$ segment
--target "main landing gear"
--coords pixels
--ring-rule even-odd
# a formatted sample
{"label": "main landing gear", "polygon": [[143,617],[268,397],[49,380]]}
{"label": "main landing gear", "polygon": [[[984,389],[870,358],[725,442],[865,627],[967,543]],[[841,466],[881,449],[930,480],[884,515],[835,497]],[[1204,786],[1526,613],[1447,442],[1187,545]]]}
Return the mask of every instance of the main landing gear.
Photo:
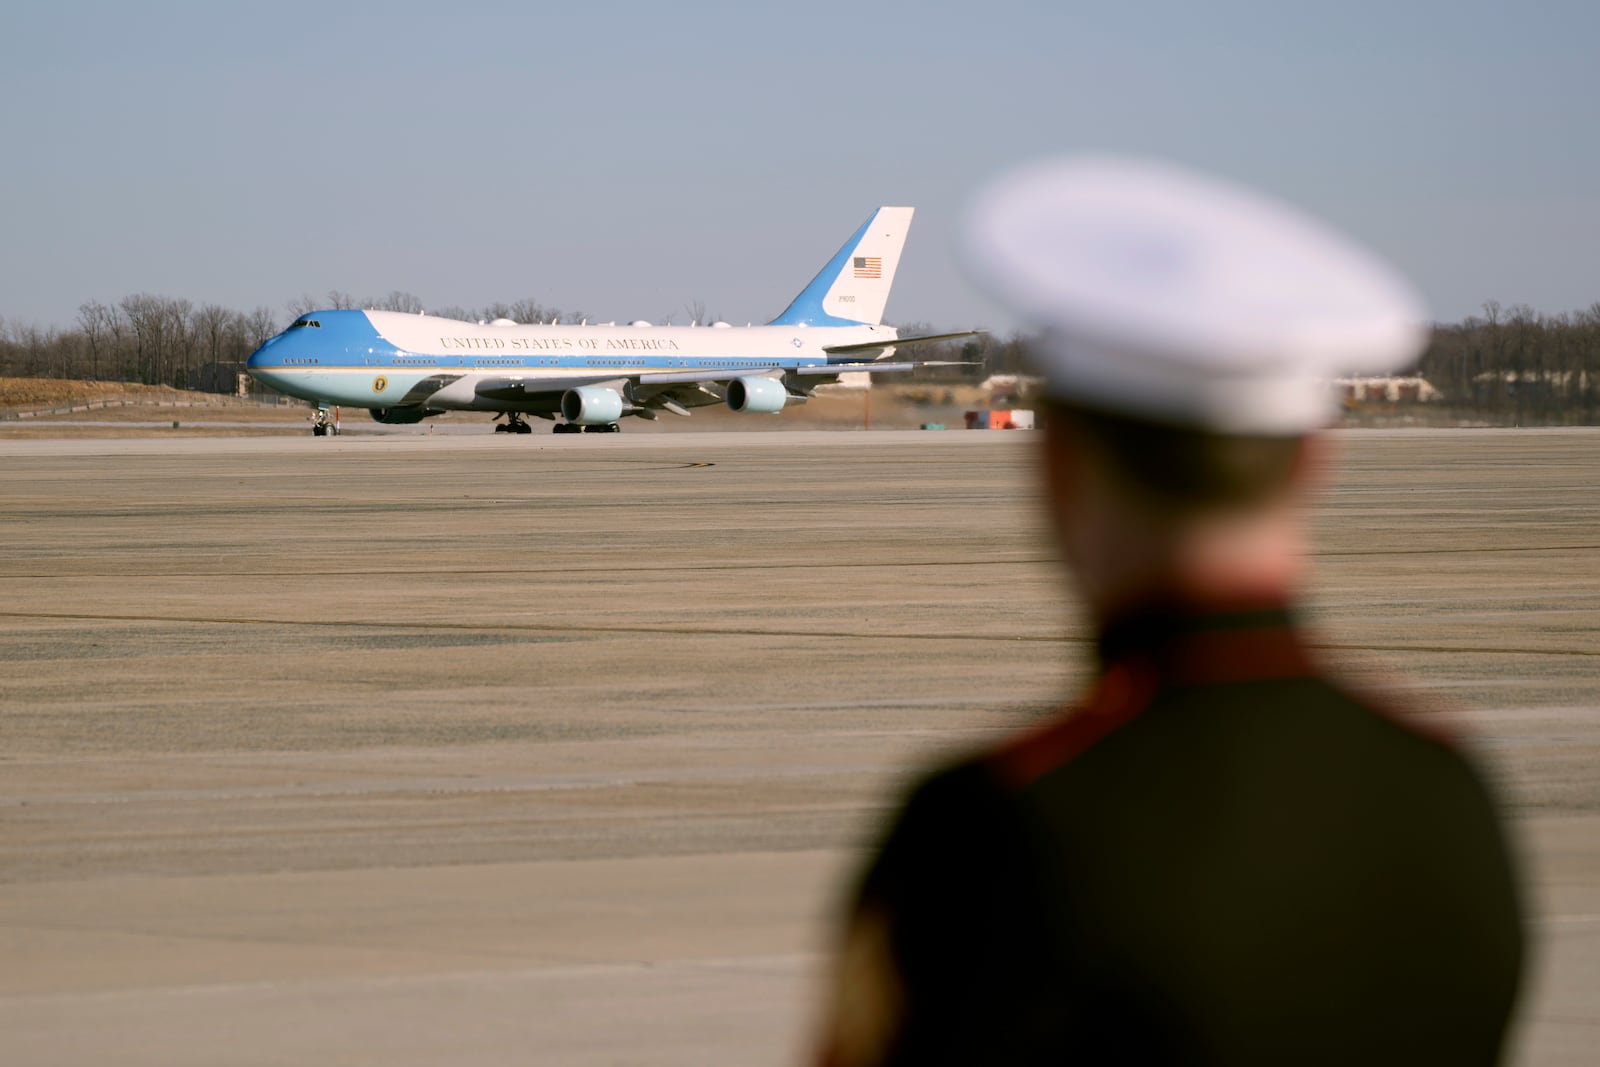
{"label": "main landing gear", "polygon": [[505,422],[496,424],[494,429],[496,433],[507,433],[528,434],[532,433],[531,427],[519,413],[512,412],[506,414]]}
{"label": "main landing gear", "polygon": [[621,431],[620,424],[612,423],[586,426],[568,422],[559,422],[554,425],[552,433],[565,434],[585,432],[590,433],[616,433]]}

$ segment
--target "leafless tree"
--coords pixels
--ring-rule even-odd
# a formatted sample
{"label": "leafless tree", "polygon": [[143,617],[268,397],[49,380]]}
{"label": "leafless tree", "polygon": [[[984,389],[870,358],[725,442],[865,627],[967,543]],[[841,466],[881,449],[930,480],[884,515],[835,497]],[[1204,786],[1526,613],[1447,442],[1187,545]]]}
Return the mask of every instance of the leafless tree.
{"label": "leafless tree", "polygon": [[322,298],[308,293],[302,294],[299,298],[289,301],[286,306],[292,319],[311,312],[325,310],[346,310],[358,307],[356,300],[349,293],[331,288]]}
{"label": "leafless tree", "polygon": [[247,348],[252,351],[260,346],[266,340],[279,332],[276,318],[268,308],[259,306],[242,319],[242,329]]}
{"label": "leafless tree", "polygon": [[386,296],[378,300],[368,302],[366,306],[376,310],[385,310],[415,314],[424,311],[424,306],[420,298],[408,292],[397,290],[391,290]]}
{"label": "leafless tree", "polygon": [[193,324],[204,363],[224,362],[228,354],[230,340],[235,331],[236,321],[239,317],[237,312],[216,304],[206,304],[193,313]]}
{"label": "leafless tree", "polygon": [[148,385],[161,381],[166,353],[165,329],[167,320],[163,299],[148,293],[139,293],[125,297],[119,304],[132,332],[135,372],[139,380]]}
{"label": "leafless tree", "polygon": [[97,380],[101,377],[101,359],[114,344],[114,319],[119,318],[116,307],[109,307],[96,300],[85,302],[79,306],[77,321],[84,336],[90,359],[90,377]]}
{"label": "leafless tree", "polygon": [[506,306],[504,317],[523,323],[553,322],[560,320],[562,316],[559,310],[541,305],[537,300],[530,298],[523,298]]}
{"label": "leafless tree", "polygon": [[161,384],[170,384],[180,388],[186,387],[189,375],[193,371],[194,356],[198,346],[193,320],[193,303],[185,298],[164,298],[165,328],[169,351],[169,362],[166,378],[161,380]]}

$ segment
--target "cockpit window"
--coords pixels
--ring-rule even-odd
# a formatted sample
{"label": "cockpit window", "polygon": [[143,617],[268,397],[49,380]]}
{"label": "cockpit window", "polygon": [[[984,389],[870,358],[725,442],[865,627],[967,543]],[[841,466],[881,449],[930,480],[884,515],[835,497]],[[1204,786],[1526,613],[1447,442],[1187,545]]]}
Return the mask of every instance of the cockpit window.
{"label": "cockpit window", "polygon": [[316,320],[304,318],[300,318],[291,323],[287,329],[291,329],[307,327],[320,328],[321,326],[320,322]]}

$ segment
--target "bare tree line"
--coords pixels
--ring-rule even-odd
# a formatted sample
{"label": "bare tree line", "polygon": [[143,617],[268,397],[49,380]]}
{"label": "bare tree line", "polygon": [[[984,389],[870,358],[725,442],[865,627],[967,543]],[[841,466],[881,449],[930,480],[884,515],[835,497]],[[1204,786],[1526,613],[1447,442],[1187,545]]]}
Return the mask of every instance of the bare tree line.
{"label": "bare tree line", "polygon": [[[195,306],[191,300],[146,293],[132,294],[113,304],[92,300],[82,304],[71,328],[44,328],[0,318],[0,376],[120,381],[193,388],[207,364],[242,364],[252,351],[299,315],[312,310],[362,308],[417,313],[425,310],[422,301],[412,294],[396,290],[379,299],[359,301],[336,289],[319,298],[308,294],[289,304],[284,314],[262,306],[246,313],[214,304]],[[470,321],[506,318],[519,322],[545,322],[574,318],[529,298],[479,309],[441,308],[434,313]]]}
{"label": "bare tree line", "polygon": [[[418,296],[396,290],[379,299],[358,301],[340,290],[292,301],[283,315],[261,306],[247,313],[212,304],[196,306],[189,300],[137,292],[112,305],[92,300],[81,305],[72,327],[46,329],[0,319],[0,376],[111,380],[193,387],[200,369],[209,364],[241,364],[260,344],[305,311],[356,307],[414,313],[425,310]],[[1489,301],[1482,314],[1454,324],[1438,324],[1416,371],[1444,395],[1443,403],[1461,417],[1508,424],[1600,423],[1600,301],[1583,311],[1550,315],[1520,305],[1507,308]],[[918,358],[977,364],[919,373],[922,378],[969,379],[1027,370],[1027,335],[985,335],[917,348]],[[576,322],[584,317],[525,299],[473,309],[454,307],[427,309],[436,314],[465,321]],[[939,331],[922,322],[900,327],[906,336]],[[687,305],[691,315],[704,322],[703,304]]]}
{"label": "bare tree line", "polygon": [[[1484,305],[1484,313],[1454,324],[1435,324],[1429,346],[1411,372],[1423,378],[1443,395],[1438,403],[1455,419],[1507,425],[1600,424],[1600,301],[1577,313],[1543,314],[1523,305],[1506,308],[1492,301]],[[985,335],[972,339],[917,348],[918,358],[980,363],[982,374],[1027,373],[1030,337]],[[945,371],[919,372],[920,377],[956,377],[955,368]],[[918,323],[901,332],[935,332]]]}
{"label": "bare tree line", "polygon": [[[505,319],[520,323],[547,323],[561,320],[575,322],[583,318],[583,312],[568,313],[543,305],[532,298],[509,302],[496,302],[481,308],[471,309],[454,306],[432,309],[431,313],[445,318],[482,322]],[[320,298],[307,294],[288,304],[291,318],[313,311],[359,309],[392,311],[419,315],[429,310],[418,295],[395,289],[382,298],[358,301],[345,291],[331,290]]]}
{"label": "bare tree line", "polygon": [[1594,424],[1600,421],[1600,301],[1583,311],[1551,315],[1539,313],[1524,305],[1505,308],[1492,301],[1484,305],[1484,313],[1457,324],[1436,326],[1430,346],[1419,362],[1418,373],[1443,394],[1444,402],[1465,416],[1503,424]]}
{"label": "bare tree line", "polygon": [[211,303],[196,308],[190,300],[138,292],[113,305],[91,300],[81,305],[73,328],[45,328],[0,320],[0,376],[93,379],[187,386],[190,375],[204,363],[243,361],[260,343],[278,331],[277,316],[263,307],[246,314]]}

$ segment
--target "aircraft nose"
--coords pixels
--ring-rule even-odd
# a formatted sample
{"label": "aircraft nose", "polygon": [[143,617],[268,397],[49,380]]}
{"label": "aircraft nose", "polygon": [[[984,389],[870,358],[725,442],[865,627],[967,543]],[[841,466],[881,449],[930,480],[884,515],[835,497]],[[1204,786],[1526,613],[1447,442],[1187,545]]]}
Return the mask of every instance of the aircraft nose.
{"label": "aircraft nose", "polygon": [[264,381],[268,380],[274,377],[272,373],[278,364],[278,360],[273,356],[268,356],[268,350],[283,339],[281,334],[266,340],[253,352],[248,356],[245,364],[246,372]]}

